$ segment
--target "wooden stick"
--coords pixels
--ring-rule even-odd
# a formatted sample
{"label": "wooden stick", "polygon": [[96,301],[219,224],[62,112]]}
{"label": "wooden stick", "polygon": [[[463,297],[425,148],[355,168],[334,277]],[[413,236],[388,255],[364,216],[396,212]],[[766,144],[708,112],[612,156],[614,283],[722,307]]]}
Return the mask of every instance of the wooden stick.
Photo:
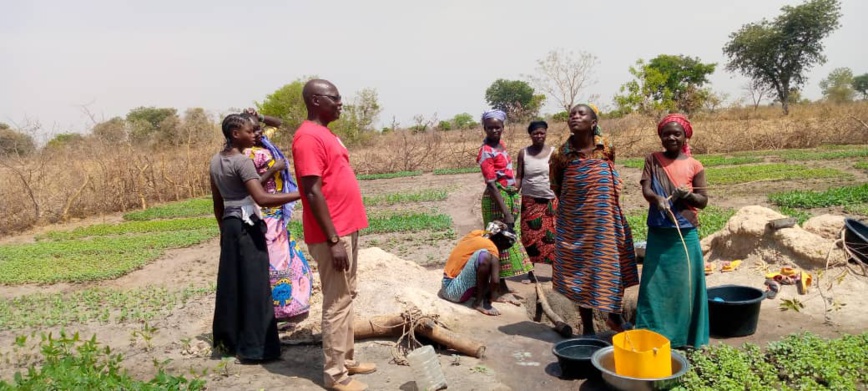
{"label": "wooden stick", "polygon": [[537,295],[537,304],[554,325],[553,329],[562,336],[566,338],[572,337],[572,328],[558,315],[553,311],[548,302],[542,287],[537,280],[535,283]]}

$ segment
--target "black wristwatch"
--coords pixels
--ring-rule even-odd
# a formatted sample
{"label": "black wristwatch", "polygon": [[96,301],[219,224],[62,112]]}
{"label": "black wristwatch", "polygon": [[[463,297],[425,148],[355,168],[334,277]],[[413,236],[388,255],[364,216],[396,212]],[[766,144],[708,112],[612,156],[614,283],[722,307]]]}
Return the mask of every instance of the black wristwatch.
{"label": "black wristwatch", "polygon": [[328,242],[330,245],[334,245],[339,243],[340,242],[340,238],[337,234],[333,235],[328,238]]}

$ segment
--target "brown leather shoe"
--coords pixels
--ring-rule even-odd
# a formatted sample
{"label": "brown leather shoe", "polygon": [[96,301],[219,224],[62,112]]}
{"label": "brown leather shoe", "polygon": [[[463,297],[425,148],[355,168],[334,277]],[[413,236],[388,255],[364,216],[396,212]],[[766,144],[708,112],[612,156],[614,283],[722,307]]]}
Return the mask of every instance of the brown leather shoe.
{"label": "brown leather shoe", "polygon": [[347,368],[349,375],[353,375],[368,374],[376,372],[377,368],[376,364],[372,363],[358,363],[357,365],[350,367],[348,366]]}
{"label": "brown leather shoe", "polygon": [[346,384],[338,383],[332,386],[330,389],[336,391],[364,391],[368,390],[368,385],[357,380],[351,378],[346,381]]}

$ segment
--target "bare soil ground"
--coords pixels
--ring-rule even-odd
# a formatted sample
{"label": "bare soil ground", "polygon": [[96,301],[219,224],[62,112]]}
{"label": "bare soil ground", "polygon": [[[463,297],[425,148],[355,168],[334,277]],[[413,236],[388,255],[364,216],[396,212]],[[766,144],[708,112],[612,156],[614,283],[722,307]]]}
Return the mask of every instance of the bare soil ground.
{"label": "bare soil ground", "polygon": [[[136,376],[149,377],[155,373],[153,361],[171,359],[166,368],[175,373],[204,375],[211,390],[265,389],[321,390],[322,353],[319,345],[286,345],[280,361],[264,365],[241,365],[212,355],[209,338],[214,295],[206,295],[177,308],[168,316],[149,323],[156,329],[149,344],[133,335],[143,327],[137,323],[103,324],[93,322],[65,327],[84,336],[97,335],[97,339],[124,355],[126,368]],[[450,309],[449,325],[463,335],[486,342],[486,357],[475,359],[440,350],[440,361],[452,390],[552,390],[599,389],[600,385],[559,379],[559,369],[551,352],[552,344],[562,339],[546,325],[533,322],[529,314],[534,309],[497,303],[503,315],[498,317],[486,317],[467,308]],[[749,337],[721,341],[728,344],[748,342],[763,344],[790,333],[808,331],[825,336],[862,332],[868,319],[864,310],[868,295],[849,295],[845,312],[833,312],[827,320],[822,302],[815,291],[807,296],[798,296],[791,285],[776,299],[763,302],[757,333]],[[90,287],[104,287],[128,289],[156,285],[179,289],[190,286],[203,286],[215,282],[219,249],[216,239],[197,246],[169,251],[163,258],[116,280],[79,284],[0,286],[0,298],[10,298],[37,292],[69,292]],[[479,200],[483,187],[479,174],[425,176],[361,182],[363,194],[372,195],[427,188],[448,190],[449,196],[445,201],[426,203],[425,207],[451,215],[456,238],[482,226]],[[362,248],[379,247],[403,259],[428,267],[415,272],[418,279],[426,282],[417,288],[434,295],[441,277],[441,267],[456,241],[440,233],[424,232],[362,236]],[[357,354],[361,359],[377,363],[380,369],[374,374],[359,377],[374,390],[412,390],[415,386],[410,368],[391,364],[390,340],[357,341]],[[821,189],[843,184],[839,181],[789,181],[713,188],[711,204],[732,208],[755,204],[766,205],[765,193],[782,190],[812,188]],[[706,278],[709,286],[733,283],[761,287],[764,275],[753,265],[762,259],[753,259],[733,273],[716,273]],[[638,185],[641,170],[621,168],[626,184],[622,202],[626,211],[645,209]],[[0,244],[32,241],[35,234],[47,230],[120,220],[120,214],[73,222],[63,227],[46,227],[2,240]],[[0,353],[10,358],[12,343],[17,335],[61,330],[56,327],[25,330],[0,331]],[[852,161],[811,162],[819,166],[831,165],[854,174],[859,182],[867,181],[864,172],[851,169]],[[556,301],[553,305],[578,331],[578,316],[571,304]],[[864,277],[848,279],[836,289],[865,293],[868,285]],[[793,297],[801,299],[807,307],[801,312],[779,310],[780,299]],[[534,297],[533,286],[516,281],[509,283],[526,297]],[[21,367],[6,364],[0,371],[0,377],[8,378]],[[539,265],[536,273],[546,282],[551,272],[550,267]],[[370,290],[365,301],[375,303],[378,290]],[[306,323],[315,323],[319,310],[314,310]],[[405,284],[400,275],[395,275],[393,284]]]}

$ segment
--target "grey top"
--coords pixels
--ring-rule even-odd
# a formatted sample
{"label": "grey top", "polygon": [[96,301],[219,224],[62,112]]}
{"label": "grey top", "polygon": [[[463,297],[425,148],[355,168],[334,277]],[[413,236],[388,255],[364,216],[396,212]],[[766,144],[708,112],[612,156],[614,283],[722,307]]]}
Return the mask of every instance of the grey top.
{"label": "grey top", "polygon": [[555,195],[551,188],[549,177],[549,160],[555,147],[548,147],[542,151],[536,156],[531,156],[525,147],[523,158],[523,171],[521,187],[521,192],[523,196],[546,199],[554,199]]}
{"label": "grey top", "polygon": [[[210,174],[211,178],[219,190],[221,197],[226,201],[239,201],[247,198],[249,194],[245,186],[245,182],[252,179],[259,180],[260,177],[256,170],[252,159],[242,154],[226,156],[219,152],[212,157],[210,164]],[[242,212],[240,207],[234,206],[226,206],[224,213],[223,218],[232,217],[242,218]]]}

